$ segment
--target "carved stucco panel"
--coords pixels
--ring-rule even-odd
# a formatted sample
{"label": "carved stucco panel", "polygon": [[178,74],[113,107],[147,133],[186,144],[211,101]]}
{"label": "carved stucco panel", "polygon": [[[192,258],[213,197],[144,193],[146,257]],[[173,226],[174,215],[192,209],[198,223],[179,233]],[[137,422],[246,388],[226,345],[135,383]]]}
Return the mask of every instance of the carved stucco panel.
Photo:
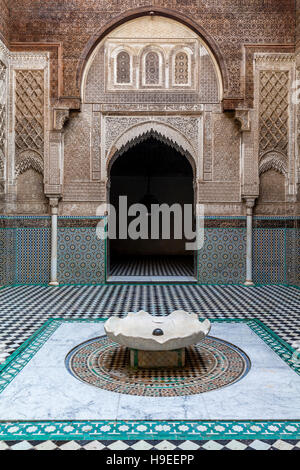
{"label": "carved stucco panel", "polygon": [[91,154],[92,163],[91,161],[92,167],[92,180],[101,180],[101,147],[102,143],[101,134],[101,112],[94,112],[92,118],[92,139],[91,150],[92,156]]}
{"label": "carved stucco panel", "polygon": [[108,152],[114,142],[127,130],[141,124],[150,124],[161,123],[165,124],[171,128],[174,128],[188,140],[195,151],[198,152],[199,142],[199,132],[198,125],[200,117],[174,117],[156,116],[150,119],[143,117],[129,117],[109,116],[105,118],[105,128],[106,132],[105,137],[105,147],[106,153]]}
{"label": "carved stucco panel", "polygon": [[240,173],[240,133],[239,126],[232,117],[229,117],[225,114],[214,115],[213,136],[213,181],[239,181]]}
{"label": "carved stucco panel", "polygon": [[8,191],[15,194],[16,188],[16,177],[24,171],[28,169],[32,168],[39,173],[42,173],[49,168],[49,149],[48,132],[45,130],[49,128],[49,53],[45,52],[41,53],[33,52],[9,52],[8,57],[9,70],[8,79],[9,98],[8,103],[8,156],[7,175]]}
{"label": "carved stucco panel", "polygon": [[85,105],[80,113],[75,113],[70,118],[65,128],[64,137],[64,181],[67,183],[77,181],[83,181],[88,182],[91,178],[91,144],[92,112],[89,106]]}
{"label": "carved stucco panel", "polygon": [[[286,171],[288,188],[287,197],[292,197],[296,194],[295,154],[296,114],[296,104],[293,99],[292,89],[296,77],[295,62],[294,56],[290,54],[268,54],[255,54],[255,103],[258,144],[256,144],[255,153],[257,157],[259,166],[264,165],[268,160],[268,167],[272,163],[272,167],[276,170]],[[268,158],[272,152],[272,159]]]}

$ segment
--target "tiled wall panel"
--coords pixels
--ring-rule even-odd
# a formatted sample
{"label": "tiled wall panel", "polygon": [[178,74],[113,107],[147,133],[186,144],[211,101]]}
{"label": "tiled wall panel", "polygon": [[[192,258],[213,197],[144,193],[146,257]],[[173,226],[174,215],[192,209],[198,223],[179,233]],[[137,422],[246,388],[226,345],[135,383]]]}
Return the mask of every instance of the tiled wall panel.
{"label": "tiled wall panel", "polygon": [[49,280],[50,266],[50,254],[51,238],[50,229],[44,228],[17,228],[16,233],[17,261],[16,278],[16,284],[48,284]]}
{"label": "tiled wall panel", "polygon": [[104,282],[105,278],[105,255],[104,242],[97,239],[95,228],[59,228],[58,237],[58,279],[61,284],[100,284]]}
{"label": "tiled wall panel", "polygon": [[[51,237],[49,223],[46,219],[38,223],[49,226],[33,227],[35,221],[30,219],[21,221],[9,220],[10,227],[0,228],[0,285],[27,284],[48,284],[50,276],[50,259]],[[300,286],[300,228],[284,228],[253,228],[253,279],[256,284],[280,283]],[[100,284],[105,282],[105,243],[97,239],[95,227],[77,226],[78,220],[68,219],[69,227],[58,227],[58,275],[60,284]],[[245,281],[246,265],[246,228],[232,228],[228,227],[217,227],[205,228],[205,243],[198,256],[198,283],[219,284],[241,284]],[[31,226],[23,227],[24,223]],[[86,223],[83,219],[80,224]]]}
{"label": "tiled wall panel", "polygon": [[300,228],[296,228],[292,229],[286,229],[286,267],[287,283],[291,285],[295,285],[300,287]]}
{"label": "tiled wall panel", "polygon": [[0,285],[11,285],[15,284],[16,270],[16,233],[14,229],[7,229],[0,229]]}
{"label": "tiled wall panel", "polygon": [[199,270],[198,279],[200,283],[227,284],[236,284],[244,282],[245,278],[246,262],[246,230],[242,228],[205,228],[204,245],[199,254]]}
{"label": "tiled wall panel", "polygon": [[285,265],[286,259],[286,252],[285,247],[286,237],[286,229],[282,228],[278,229],[253,229],[253,283],[260,284],[286,283],[286,269]]}

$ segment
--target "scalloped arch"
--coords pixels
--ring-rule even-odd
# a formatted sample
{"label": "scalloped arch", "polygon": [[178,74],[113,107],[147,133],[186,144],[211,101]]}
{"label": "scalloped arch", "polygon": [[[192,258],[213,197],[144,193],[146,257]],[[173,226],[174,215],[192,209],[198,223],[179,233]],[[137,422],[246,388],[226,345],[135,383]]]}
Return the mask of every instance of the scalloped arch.
{"label": "scalloped arch", "polygon": [[133,126],[120,135],[112,145],[108,151],[107,164],[107,168],[110,168],[115,160],[129,149],[145,141],[150,137],[153,137],[157,140],[177,150],[182,155],[188,159],[195,174],[196,168],[196,152],[186,137],[177,130],[168,125],[151,121]]}

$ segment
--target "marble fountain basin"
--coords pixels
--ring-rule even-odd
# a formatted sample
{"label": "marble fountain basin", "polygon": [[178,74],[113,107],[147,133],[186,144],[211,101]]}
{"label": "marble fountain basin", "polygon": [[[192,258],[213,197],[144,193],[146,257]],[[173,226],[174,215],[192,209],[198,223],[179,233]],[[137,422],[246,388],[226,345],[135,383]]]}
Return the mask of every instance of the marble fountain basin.
{"label": "marble fountain basin", "polygon": [[105,323],[104,328],[108,337],[113,341],[134,350],[149,351],[171,351],[178,350],[197,343],[203,340],[209,334],[211,327],[211,322],[207,319],[200,323],[198,314],[189,313],[182,310],[178,310],[165,317],[156,317],[142,310],[137,313],[129,313],[125,318],[111,317]]}

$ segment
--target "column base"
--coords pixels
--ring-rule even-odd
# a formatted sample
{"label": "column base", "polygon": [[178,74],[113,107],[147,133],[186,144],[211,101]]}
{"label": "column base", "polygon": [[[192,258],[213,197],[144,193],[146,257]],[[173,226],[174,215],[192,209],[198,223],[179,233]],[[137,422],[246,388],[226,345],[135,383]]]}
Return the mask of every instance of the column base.
{"label": "column base", "polygon": [[48,285],[51,286],[59,286],[59,283],[56,281],[51,281],[51,283],[50,281]]}
{"label": "column base", "polygon": [[248,280],[246,280],[244,284],[246,286],[253,286],[256,285],[252,282],[254,281]]}

